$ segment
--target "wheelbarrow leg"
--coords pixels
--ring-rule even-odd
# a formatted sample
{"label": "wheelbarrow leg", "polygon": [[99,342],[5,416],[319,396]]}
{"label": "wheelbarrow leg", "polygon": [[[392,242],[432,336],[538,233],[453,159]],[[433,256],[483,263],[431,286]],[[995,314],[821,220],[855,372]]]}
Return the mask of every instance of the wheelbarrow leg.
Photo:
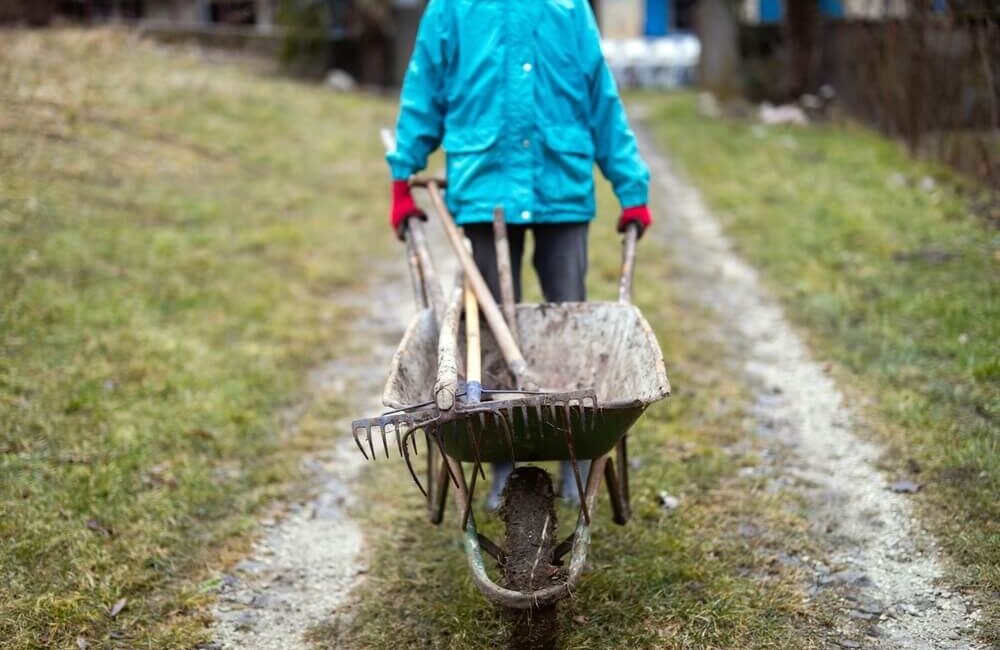
{"label": "wheelbarrow leg", "polygon": [[604,476],[610,499],[613,520],[616,524],[623,525],[629,520],[631,513],[628,477],[627,436],[623,436],[616,446],[617,464],[609,457],[604,469]]}

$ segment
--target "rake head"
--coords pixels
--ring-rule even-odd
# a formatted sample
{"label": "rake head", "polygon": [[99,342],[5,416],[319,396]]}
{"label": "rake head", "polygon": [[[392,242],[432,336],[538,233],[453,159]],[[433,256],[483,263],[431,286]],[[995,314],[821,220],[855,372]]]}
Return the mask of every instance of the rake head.
{"label": "rake head", "polygon": [[[501,436],[512,462],[517,462],[519,435],[529,438],[553,430],[563,433],[572,465],[576,468],[574,433],[585,435],[591,431],[600,412],[594,390],[553,393],[501,390],[484,390],[483,395],[502,398],[473,403],[460,399],[450,411],[439,411],[431,401],[388,412],[378,417],[355,420],[352,424],[353,437],[359,449],[366,459],[373,460],[377,457],[376,437],[380,437],[382,451],[388,459],[393,445],[406,463],[411,476],[420,491],[426,495],[426,490],[419,480],[412,464],[411,455],[417,455],[417,434],[422,430],[425,434],[425,445],[435,444],[443,454],[442,424],[462,421],[465,426],[453,428],[457,435],[467,435],[475,458],[473,474],[484,475],[480,451],[483,440],[488,436]],[[395,445],[390,444],[390,437],[395,437]]]}

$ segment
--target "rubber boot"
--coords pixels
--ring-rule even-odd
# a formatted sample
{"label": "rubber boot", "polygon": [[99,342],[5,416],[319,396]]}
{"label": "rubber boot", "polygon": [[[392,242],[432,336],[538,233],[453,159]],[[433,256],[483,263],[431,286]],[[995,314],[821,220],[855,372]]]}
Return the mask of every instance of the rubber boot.
{"label": "rubber boot", "polygon": [[[581,496],[578,489],[571,461],[562,461],[560,464],[560,495],[564,502],[574,506],[580,506]],[[587,460],[576,461],[581,480],[585,488],[589,473],[591,461]]]}
{"label": "rubber boot", "polygon": [[491,463],[493,478],[491,487],[486,500],[486,507],[489,512],[494,512],[498,510],[501,504],[501,496],[507,480],[513,469],[513,464],[509,462]]}

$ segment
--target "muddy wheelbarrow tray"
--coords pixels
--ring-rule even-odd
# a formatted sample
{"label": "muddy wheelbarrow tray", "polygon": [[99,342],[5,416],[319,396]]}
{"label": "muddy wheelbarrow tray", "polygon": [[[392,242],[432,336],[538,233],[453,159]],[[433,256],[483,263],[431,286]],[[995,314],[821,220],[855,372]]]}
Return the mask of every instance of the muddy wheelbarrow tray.
{"label": "muddy wheelbarrow tray", "polygon": [[[460,462],[498,462],[512,460],[530,462],[598,458],[610,452],[648,406],[668,395],[670,389],[660,348],[652,331],[638,309],[626,301],[547,304],[518,304],[517,323],[525,358],[549,391],[563,393],[593,388],[597,397],[596,405],[586,400],[568,411],[572,445],[567,445],[566,429],[540,425],[542,418],[530,409],[514,409],[519,400],[511,399],[510,435],[488,428],[476,433],[477,450],[468,429],[477,409],[463,408],[464,416],[441,425],[439,433],[446,455]],[[422,310],[412,320],[393,359],[382,399],[386,407],[399,408],[422,401],[432,392],[436,371],[438,330],[432,311]],[[502,386],[508,383],[504,361],[489,330],[483,332],[484,386]],[[460,348],[466,337],[459,335]],[[491,404],[492,413],[499,405]]]}

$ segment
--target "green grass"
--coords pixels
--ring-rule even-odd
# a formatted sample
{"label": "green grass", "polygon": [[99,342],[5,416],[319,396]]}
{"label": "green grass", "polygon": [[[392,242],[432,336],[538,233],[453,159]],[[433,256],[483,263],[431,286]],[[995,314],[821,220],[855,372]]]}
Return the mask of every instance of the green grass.
{"label": "green grass", "polygon": [[821,355],[836,362],[839,377],[890,451],[883,460],[890,476],[913,474],[926,488],[916,496],[927,519],[958,565],[955,581],[987,600],[985,637],[1000,643],[1000,489],[1000,234],[981,206],[998,198],[954,178],[938,168],[910,160],[896,144],[853,125],[768,128],[735,121],[715,121],[698,116],[692,95],[657,96],[643,95],[656,136],[701,190],[741,252],[755,265]]}
{"label": "green grass", "polygon": [[[220,568],[247,547],[256,513],[302,487],[297,459],[339,435],[327,423],[345,412],[334,396],[309,395],[303,380],[307,368],[365,345],[349,339],[350,302],[337,299],[364,289],[373,258],[399,248],[384,225],[386,176],[375,128],[391,121],[389,103],[331,93],[138,42],[123,33],[3,32],[0,52],[0,648],[73,648],[79,636],[95,648],[191,648],[206,637],[206,612]],[[935,170],[910,162],[890,144],[854,128],[756,131],[745,125],[702,121],[689,97],[651,98],[658,133],[691,174],[822,354],[836,361],[854,396],[873,396],[870,413],[896,453],[886,460],[893,472],[915,458],[927,487],[918,497],[965,571],[961,579],[985,592],[998,589],[997,437],[997,240],[943,179],[929,192],[918,181]],[[567,648],[808,648],[825,620],[822,606],[805,602],[800,571],[780,557],[815,555],[796,501],[737,471],[752,464],[750,398],[713,333],[713,317],[672,291],[676,270],[653,237],[642,242],[635,297],[662,343],[676,395],[651,409],[633,431],[634,519],[625,527],[614,527],[602,503],[588,573],[560,616]],[[348,615],[311,632],[317,646],[476,648],[495,645],[506,630],[469,581],[453,513],[439,529],[424,523],[420,499],[398,463],[380,462],[361,481],[372,568]],[[614,297],[619,250],[609,217],[616,208],[602,188],[602,219],[594,224],[590,286],[594,298]],[[661,489],[682,497],[677,512],[663,513],[656,501]],[[497,536],[497,521],[478,513],[486,529]],[[122,597],[128,604],[114,617],[107,610]],[[760,534],[739,534],[747,522]]]}
{"label": "green grass", "polygon": [[[713,338],[711,317],[673,292],[671,279],[676,272],[654,236],[641,242],[636,281],[636,300],[655,329],[663,348],[676,395],[650,409],[633,430],[629,451],[641,466],[632,472],[634,517],[625,528],[612,524],[606,498],[602,497],[589,559],[594,569],[585,575],[573,598],[559,605],[564,648],[810,648],[815,642],[800,634],[803,627],[822,624],[822,617],[809,613],[801,587],[804,574],[775,560],[780,551],[793,555],[812,552],[796,501],[766,491],[764,481],[739,477],[739,468],[756,463],[754,450],[743,450],[752,422],[746,411],[752,397],[727,365],[728,353]],[[507,631],[502,619],[471,583],[451,502],[445,522],[436,528],[425,522],[421,497],[398,462],[374,463],[360,485],[366,507],[360,513],[373,541],[369,572],[348,614],[312,632],[316,648],[476,648],[501,647]],[[615,299],[620,248],[609,217],[616,208],[607,191],[601,191],[601,218],[592,226],[589,288],[593,299]],[[498,519],[479,510],[476,520],[496,540],[503,540]],[[661,509],[657,495],[664,490],[681,497],[681,508],[670,514]],[[571,510],[559,510],[563,534],[576,522]],[[760,536],[739,535],[740,525],[752,523],[760,530]],[[538,299],[537,286],[527,290],[528,299]]]}
{"label": "green grass", "polygon": [[[139,42],[123,32],[3,32],[0,46],[0,648],[75,648],[79,636],[93,647],[189,648],[205,637],[204,605],[211,597],[211,578],[229,554],[246,546],[255,510],[296,488],[302,452],[329,443],[334,432],[317,425],[337,404],[303,392],[305,370],[353,345],[345,337],[350,311],[337,297],[365,286],[368,248],[395,246],[385,222],[384,171],[376,129],[391,117],[387,104],[356,96],[341,96]],[[113,618],[106,610],[123,597],[128,605]]]}

